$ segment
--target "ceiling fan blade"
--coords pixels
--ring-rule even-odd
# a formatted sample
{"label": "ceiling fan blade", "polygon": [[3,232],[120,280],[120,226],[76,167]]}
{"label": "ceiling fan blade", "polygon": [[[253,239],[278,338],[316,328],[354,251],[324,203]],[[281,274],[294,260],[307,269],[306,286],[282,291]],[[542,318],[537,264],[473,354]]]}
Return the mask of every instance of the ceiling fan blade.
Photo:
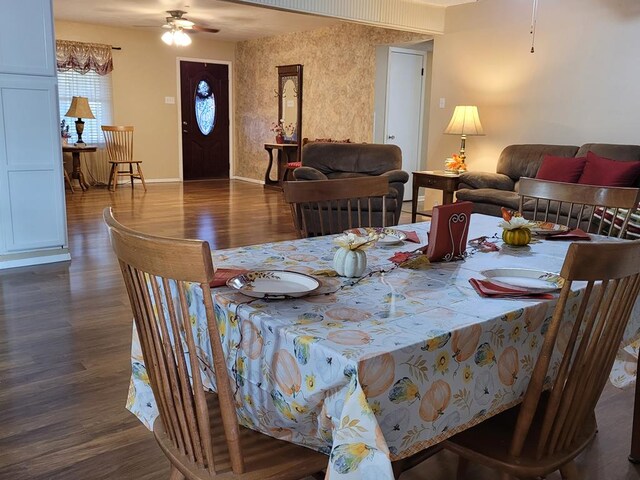
{"label": "ceiling fan blade", "polygon": [[199,32],[212,33],[217,33],[220,31],[219,29],[204,27],[197,25],[192,25],[191,30]]}

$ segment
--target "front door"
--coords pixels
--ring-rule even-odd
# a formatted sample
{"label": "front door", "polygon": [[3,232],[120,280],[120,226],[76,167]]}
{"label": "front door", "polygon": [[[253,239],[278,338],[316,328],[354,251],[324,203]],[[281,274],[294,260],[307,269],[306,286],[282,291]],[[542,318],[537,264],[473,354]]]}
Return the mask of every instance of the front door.
{"label": "front door", "polygon": [[[423,96],[424,80],[424,52],[391,48],[389,54],[387,92],[387,114],[385,126],[385,143],[394,144],[400,147],[402,151],[403,169],[409,172],[419,170],[422,129]],[[405,186],[404,200],[410,200],[412,195],[412,176]]]}
{"label": "front door", "polygon": [[180,61],[181,97],[182,157],[184,180],[194,180],[216,178],[229,178],[229,70],[228,65],[185,61]]}

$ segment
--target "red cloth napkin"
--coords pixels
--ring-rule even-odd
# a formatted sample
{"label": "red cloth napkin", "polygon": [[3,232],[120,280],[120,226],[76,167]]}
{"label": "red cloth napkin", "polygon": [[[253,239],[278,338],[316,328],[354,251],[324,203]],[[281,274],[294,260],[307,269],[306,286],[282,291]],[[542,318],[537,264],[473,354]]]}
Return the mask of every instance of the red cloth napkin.
{"label": "red cloth napkin", "polygon": [[248,271],[244,269],[236,269],[218,268],[214,275],[214,279],[210,282],[209,286],[212,288],[218,287],[226,285],[227,280],[236,276],[244,273]]}
{"label": "red cloth napkin", "polygon": [[518,298],[551,299],[555,297],[550,293],[531,293],[531,291],[525,288],[507,287],[496,284],[488,280],[482,280],[471,278],[469,282],[480,296],[488,298]]}
{"label": "red cloth napkin", "polygon": [[548,240],[579,240],[590,241],[591,239],[590,235],[583,231],[582,229],[577,228],[564,233],[553,235],[547,237]]}
{"label": "red cloth napkin", "polygon": [[416,243],[420,243],[420,241],[418,235],[415,231],[411,231],[399,230],[397,231],[402,232],[406,234],[406,240],[412,242]]}

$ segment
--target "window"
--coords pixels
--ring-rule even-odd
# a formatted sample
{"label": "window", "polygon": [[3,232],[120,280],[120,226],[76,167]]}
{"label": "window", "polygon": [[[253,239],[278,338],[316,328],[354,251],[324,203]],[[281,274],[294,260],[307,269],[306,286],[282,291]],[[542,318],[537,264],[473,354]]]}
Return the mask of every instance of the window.
{"label": "window", "polygon": [[101,125],[112,125],[112,94],[111,75],[98,75],[94,70],[83,74],[71,70],[69,71],[58,71],[60,120],[65,119],[67,124],[70,125],[69,131],[74,142],[76,138],[75,127],[75,119],[65,117],[73,96],[80,96],[87,97],[95,119],[85,120],[85,127],[82,135],[85,142],[91,144],[104,145],[104,138],[101,131]]}
{"label": "window", "polygon": [[195,115],[199,129],[203,135],[207,136],[213,129],[215,122],[215,100],[209,84],[206,80],[201,80],[198,84],[195,96]]}

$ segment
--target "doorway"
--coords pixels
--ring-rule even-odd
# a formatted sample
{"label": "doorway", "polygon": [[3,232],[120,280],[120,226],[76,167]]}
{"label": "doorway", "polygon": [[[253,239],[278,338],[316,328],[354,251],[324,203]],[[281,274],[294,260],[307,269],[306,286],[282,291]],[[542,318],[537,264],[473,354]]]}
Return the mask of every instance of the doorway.
{"label": "doorway", "polygon": [[197,180],[221,178],[229,178],[230,174],[229,69],[229,64],[223,64],[180,60],[180,80],[182,159],[182,180]]}

